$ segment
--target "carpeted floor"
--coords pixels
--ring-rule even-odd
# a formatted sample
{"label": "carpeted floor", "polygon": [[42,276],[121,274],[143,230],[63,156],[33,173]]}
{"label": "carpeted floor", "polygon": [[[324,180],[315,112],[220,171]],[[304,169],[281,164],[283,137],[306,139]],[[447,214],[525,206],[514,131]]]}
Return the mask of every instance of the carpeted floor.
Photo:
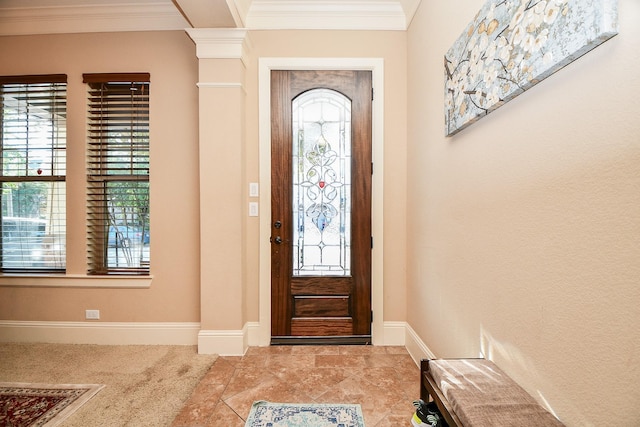
{"label": "carpeted floor", "polygon": [[196,346],[118,346],[0,343],[0,382],[16,382],[82,384],[104,384],[105,388],[64,422],[64,427],[122,426],[157,427],[170,425],[197,384],[216,359],[216,355],[198,355]]}

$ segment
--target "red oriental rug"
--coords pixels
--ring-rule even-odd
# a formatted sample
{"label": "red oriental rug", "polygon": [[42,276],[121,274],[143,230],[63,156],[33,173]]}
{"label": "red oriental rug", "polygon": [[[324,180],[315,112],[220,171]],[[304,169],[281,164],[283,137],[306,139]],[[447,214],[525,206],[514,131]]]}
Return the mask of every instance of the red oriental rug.
{"label": "red oriental rug", "polygon": [[21,427],[51,427],[58,426],[67,418],[102,389],[105,385],[87,384],[78,385],[74,384],[43,384],[21,383],[8,383],[0,382],[0,426]]}

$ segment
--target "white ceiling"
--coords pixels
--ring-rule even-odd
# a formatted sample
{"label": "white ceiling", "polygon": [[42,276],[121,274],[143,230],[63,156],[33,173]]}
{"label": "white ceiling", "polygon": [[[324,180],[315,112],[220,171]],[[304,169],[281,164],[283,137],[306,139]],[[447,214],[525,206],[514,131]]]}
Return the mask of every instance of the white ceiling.
{"label": "white ceiling", "polygon": [[177,30],[189,28],[293,29],[406,30],[421,0],[0,0],[0,35],[12,35],[128,31]]}

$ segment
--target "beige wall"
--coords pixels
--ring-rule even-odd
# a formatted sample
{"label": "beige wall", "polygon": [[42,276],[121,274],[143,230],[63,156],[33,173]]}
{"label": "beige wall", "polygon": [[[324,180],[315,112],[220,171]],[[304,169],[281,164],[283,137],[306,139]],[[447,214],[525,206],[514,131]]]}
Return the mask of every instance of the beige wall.
{"label": "beige wall", "polygon": [[[100,309],[102,322],[198,322],[200,318],[198,196],[198,94],[197,89],[198,65],[193,44],[185,32],[166,32],[0,37],[0,75],[64,73],[68,74],[68,144],[67,203],[68,207],[67,272],[71,277],[58,283],[74,285],[95,283],[76,276],[85,274],[85,180],[84,149],[86,114],[86,89],[81,74],[89,72],[151,72],[151,233],[151,259],[153,280],[149,289],[111,289],[20,287],[0,287],[0,320],[60,321],[84,321],[85,309]],[[30,284],[29,279],[21,281],[22,285]]]}
{"label": "beige wall", "polygon": [[[259,321],[259,246],[260,238],[259,219],[247,216],[248,182],[260,182],[258,68],[259,58],[306,57],[383,58],[385,86],[377,89],[384,98],[384,159],[377,159],[379,172],[384,170],[384,319],[394,321],[405,321],[405,237],[406,176],[406,32],[312,31],[258,31],[250,33],[250,46],[244,71],[237,60],[196,59],[196,46],[184,32],[61,35],[0,38],[0,74],[68,73],[69,77],[68,101],[69,119],[69,201],[68,274],[83,275],[85,270],[84,225],[84,172],[85,90],[82,80],[82,72],[145,71],[151,72],[152,165],[151,258],[153,280],[149,289],[81,289],[30,287],[0,287],[0,320],[83,321],[85,309],[101,309],[101,322],[202,322],[202,329],[239,331],[245,323]],[[245,97],[237,96],[237,89],[218,87],[221,82],[244,82]],[[240,115],[233,113],[246,107],[245,129],[239,129]],[[197,82],[215,84],[210,87],[197,88]],[[220,119],[220,114],[229,114],[229,119]]]}
{"label": "beige wall", "polygon": [[437,357],[485,356],[494,360],[542,402],[546,401],[568,426],[606,425],[637,426],[640,419],[640,203],[640,55],[640,4],[634,0],[619,0],[620,34],[450,139],[444,137],[443,108],[443,55],[485,2],[478,0],[465,2],[423,1],[408,31],[408,66],[409,102],[407,182],[408,186],[408,322]]}
{"label": "beige wall", "polygon": [[[405,240],[406,175],[404,171],[406,159],[406,37],[406,32],[379,31],[251,31],[250,35],[251,47],[247,70],[247,182],[258,182],[259,175],[258,92],[258,58],[342,58],[382,58],[384,62],[384,88],[376,88],[384,91],[384,159],[373,159],[384,164],[379,170],[384,170],[384,317],[385,321],[405,321]],[[247,230],[248,268],[247,272],[248,284],[247,300],[249,321],[258,321],[258,273],[256,268],[258,259],[258,219],[249,219]]]}

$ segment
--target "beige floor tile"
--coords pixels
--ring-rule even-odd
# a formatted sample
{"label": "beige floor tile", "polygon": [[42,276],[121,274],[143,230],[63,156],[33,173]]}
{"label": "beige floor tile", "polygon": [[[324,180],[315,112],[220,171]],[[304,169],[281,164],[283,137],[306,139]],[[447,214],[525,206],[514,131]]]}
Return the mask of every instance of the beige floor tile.
{"label": "beige floor tile", "polygon": [[356,346],[273,346],[269,347],[251,347],[243,357],[219,357],[197,387],[174,421],[172,427],[209,427],[213,426],[242,427],[254,401],[261,400],[288,403],[356,403],[361,405],[367,427],[391,427],[408,425],[415,409],[411,402],[419,398],[419,370],[404,347]]}
{"label": "beige floor tile", "polygon": [[350,375],[345,369],[339,368],[305,368],[303,369],[282,369],[278,372],[273,372],[277,377],[284,382],[292,385],[295,391],[307,395],[313,400],[329,390],[336,387]]}
{"label": "beige floor tile", "polygon": [[294,346],[267,346],[263,347],[250,347],[247,351],[245,356],[265,355],[282,354],[292,354]]}
{"label": "beige floor tile", "polygon": [[339,354],[340,350],[340,346],[335,346],[305,345],[299,346],[290,346],[291,350],[291,354],[307,354],[320,355]]}
{"label": "beige floor tile", "polygon": [[302,403],[312,401],[310,397],[296,392],[292,386],[277,379],[273,379],[257,384],[253,387],[224,400],[227,405],[237,413],[244,417],[248,415],[253,402],[263,400],[273,402]]}
{"label": "beige floor tile", "polygon": [[345,345],[343,346],[338,346],[340,354],[351,355],[360,355],[381,354],[386,353],[386,348],[381,346],[376,346],[354,345]]}
{"label": "beige floor tile", "polygon": [[271,381],[277,381],[277,377],[272,373],[264,369],[242,368],[236,370],[232,377],[228,382],[222,395],[222,399],[225,400],[230,398],[238,394],[254,388],[261,384],[267,383]]}
{"label": "beige floor tile", "polygon": [[265,367],[269,370],[276,370],[280,368],[293,369],[298,369],[314,367],[316,355],[310,354],[298,354],[294,355],[290,354],[286,355],[278,354],[267,356],[267,360],[265,362]]}
{"label": "beige floor tile", "polygon": [[221,400],[216,407],[215,410],[204,427],[244,427],[246,420],[240,416],[224,403]]}
{"label": "beige floor tile", "polygon": [[361,355],[339,354],[341,355],[317,355],[315,358],[315,367],[361,367],[366,366],[365,361],[365,356]]}
{"label": "beige floor tile", "polygon": [[197,400],[191,400],[183,407],[178,415],[174,420],[171,427],[187,427],[204,426],[209,418],[211,417],[219,401],[218,399],[212,400],[202,399],[199,395]]}

